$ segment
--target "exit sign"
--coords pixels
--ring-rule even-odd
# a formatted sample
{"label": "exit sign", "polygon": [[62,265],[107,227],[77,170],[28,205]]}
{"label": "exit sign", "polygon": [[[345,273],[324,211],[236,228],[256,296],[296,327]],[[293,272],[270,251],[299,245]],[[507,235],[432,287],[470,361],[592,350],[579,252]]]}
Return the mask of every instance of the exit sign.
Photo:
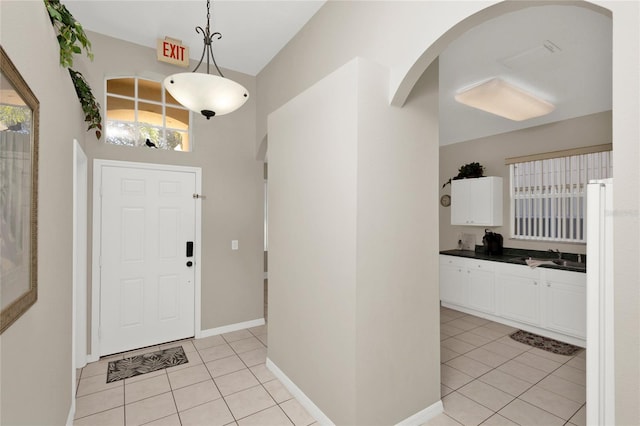
{"label": "exit sign", "polygon": [[167,37],[164,40],[160,39],[157,40],[157,59],[160,61],[169,63],[185,67],[189,67],[189,50],[188,46],[183,46],[181,40],[178,40]]}

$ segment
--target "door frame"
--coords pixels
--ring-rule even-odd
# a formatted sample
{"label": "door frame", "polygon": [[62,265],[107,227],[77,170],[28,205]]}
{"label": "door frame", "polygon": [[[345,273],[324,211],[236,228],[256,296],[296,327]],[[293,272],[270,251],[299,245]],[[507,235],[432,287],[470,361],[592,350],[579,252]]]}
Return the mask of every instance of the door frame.
{"label": "door frame", "polygon": [[201,206],[202,173],[201,168],[197,167],[122,161],[116,160],[94,159],[93,164],[93,193],[92,254],[91,339],[91,350],[90,361],[97,361],[100,356],[100,340],[99,336],[100,316],[100,306],[101,282],[100,265],[102,214],[101,210],[102,204],[101,196],[102,178],[102,167],[116,167],[134,169],[194,173],[196,194],[201,195],[196,198],[195,215],[195,258],[194,283],[195,287],[194,296],[194,335],[197,339],[201,334],[201,250],[202,246],[201,241],[202,232],[201,219]]}
{"label": "door frame", "polygon": [[73,246],[72,250],[73,256],[72,266],[73,270],[72,287],[72,325],[71,329],[72,343],[71,376],[71,405],[66,425],[72,425],[76,407],[77,369],[83,367],[87,364],[87,283],[87,252],[88,246],[87,242],[88,198],[88,159],[77,139],[73,139]]}

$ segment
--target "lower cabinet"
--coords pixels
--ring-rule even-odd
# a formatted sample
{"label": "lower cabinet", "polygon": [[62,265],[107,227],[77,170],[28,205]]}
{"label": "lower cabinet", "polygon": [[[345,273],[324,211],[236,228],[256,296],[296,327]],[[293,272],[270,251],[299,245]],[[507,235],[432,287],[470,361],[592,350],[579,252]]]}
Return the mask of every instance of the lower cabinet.
{"label": "lower cabinet", "polygon": [[501,314],[505,317],[535,325],[540,325],[540,313],[539,298],[540,288],[537,280],[529,278],[512,275],[505,275],[501,278],[508,280],[508,284],[501,286],[502,290]]}
{"label": "lower cabinet", "polygon": [[441,256],[440,267],[440,297],[442,301],[461,306],[469,306],[480,311],[491,313],[495,312],[495,295],[494,284],[495,278],[493,262],[481,261],[450,256]]}
{"label": "lower cabinet", "polygon": [[492,262],[471,261],[467,266],[468,284],[468,306],[477,310],[488,313],[495,313],[495,276]]}
{"label": "lower cabinet", "polygon": [[576,336],[586,336],[586,288],[582,279],[574,273],[564,271],[550,270],[545,273],[545,289],[546,327],[559,332]]}
{"label": "lower cabinet", "polygon": [[547,268],[531,268],[527,266],[477,260],[460,257],[441,255],[440,266],[440,293],[442,302],[462,308],[471,313],[477,313],[493,320],[506,319],[505,323],[515,326],[520,326],[533,332],[551,331],[550,337],[560,338],[567,335],[582,343],[586,337],[586,274]]}
{"label": "lower cabinet", "polygon": [[[465,259],[461,258],[454,258],[450,256],[446,256],[445,260],[441,256],[440,267],[440,296],[441,300],[450,303],[461,306],[465,306],[468,300],[467,279],[467,275],[465,269]],[[447,283],[444,285],[441,283]]]}

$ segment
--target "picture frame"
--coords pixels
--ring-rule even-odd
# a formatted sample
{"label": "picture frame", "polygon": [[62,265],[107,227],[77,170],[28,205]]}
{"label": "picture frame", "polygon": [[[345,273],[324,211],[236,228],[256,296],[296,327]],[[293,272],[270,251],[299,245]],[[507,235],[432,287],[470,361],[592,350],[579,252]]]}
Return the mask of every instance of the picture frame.
{"label": "picture frame", "polygon": [[37,301],[38,288],[37,267],[38,168],[39,118],[39,102],[1,45],[0,48],[0,309],[0,334],[5,331]]}

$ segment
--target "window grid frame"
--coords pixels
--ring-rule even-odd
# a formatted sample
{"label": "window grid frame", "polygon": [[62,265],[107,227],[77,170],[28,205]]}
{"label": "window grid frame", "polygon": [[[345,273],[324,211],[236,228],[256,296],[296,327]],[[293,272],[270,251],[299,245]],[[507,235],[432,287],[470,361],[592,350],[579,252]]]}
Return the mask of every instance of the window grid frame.
{"label": "window grid frame", "polygon": [[[149,123],[145,123],[152,127],[160,129],[163,140],[167,140],[167,131],[173,131],[181,133],[187,133],[189,141],[189,151],[178,150],[181,152],[193,152],[192,116],[191,111],[179,104],[167,104],[166,93],[166,89],[162,81],[158,81],[152,78],[148,77],[124,75],[120,76],[105,77],[104,83],[105,93],[105,110],[108,105],[108,98],[110,97],[132,101],[134,102],[134,121],[112,120],[113,121],[123,123],[131,123],[136,125],[137,138],[140,137],[138,126],[141,124],[139,118],[139,102],[141,100],[145,103],[160,106],[162,113],[162,126]],[[186,130],[167,126],[167,116],[166,114],[167,106],[174,108],[183,110],[188,112],[189,122]],[[148,99],[140,99],[139,92],[139,80],[151,81],[160,84],[161,92],[161,101],[157,101]],[[108,81],[117,79],[134,79],[134,97],[108,92]],[[137,147],[141,145],[124,145],[127,146]],[[162,149],[169,151],[174,151],[176,150]],[[107,138],[105,134],[105,144]]]}

